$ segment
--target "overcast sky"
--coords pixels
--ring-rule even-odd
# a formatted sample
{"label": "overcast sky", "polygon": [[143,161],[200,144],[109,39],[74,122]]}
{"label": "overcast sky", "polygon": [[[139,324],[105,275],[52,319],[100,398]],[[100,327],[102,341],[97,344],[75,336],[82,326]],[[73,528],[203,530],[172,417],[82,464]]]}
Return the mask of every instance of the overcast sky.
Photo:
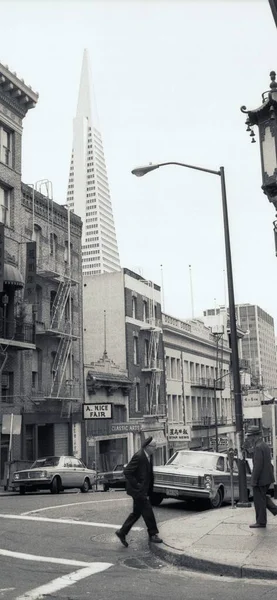
{"label": "overcast sky", "polygon": [[121,261],[121,265],[139,271],[146,278],[161,283],[161,263],[163,268],[165,311],[175,316],[189,318],[192,314],[189,268],[191,264],[195,316],[201,316],[203,309],[225,303],[224,280],[225,259],[222,220],[220,179],[215,176],[176,167],[165,167],[138,179],[130,174],[134,166],[154,162],[175,160],[217,170],[221,165],[225,165],[229,211],[236,303],[257,303],[277,320],[277,270],[273,234],[274,208],[262,192],[259,145],[250,143],[240,105],[255,108],[261,104],[261,93],[269,88],[269,72],[277,68],[277,32],[267,0],[239,1],[132,0],[120,1],[26,1],[0,0],[1,29],[0,46],[0,61],[18,74],[40,94],[38,106],[28,114],[24,123],[23,162],[23,180],[28,183],[47,178],[53,182],[54,200],[65,203],[72,138],[72,120],[75,113],[83,50],[88,48],[107,165]]}

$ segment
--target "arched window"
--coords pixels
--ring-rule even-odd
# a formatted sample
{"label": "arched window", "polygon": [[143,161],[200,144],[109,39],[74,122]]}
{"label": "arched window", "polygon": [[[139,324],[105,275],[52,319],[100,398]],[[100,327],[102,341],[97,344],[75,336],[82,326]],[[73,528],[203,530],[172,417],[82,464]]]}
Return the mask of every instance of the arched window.
{"label": "arched window", "polygon": [[57,235],[54,233],[50,233],[50,255],[53,259],[55,261],[57,257]]}

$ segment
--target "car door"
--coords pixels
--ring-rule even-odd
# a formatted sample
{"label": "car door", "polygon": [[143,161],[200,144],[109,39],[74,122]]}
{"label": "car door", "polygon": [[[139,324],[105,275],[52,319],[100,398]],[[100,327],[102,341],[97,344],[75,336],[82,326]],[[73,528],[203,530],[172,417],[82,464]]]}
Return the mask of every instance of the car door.
{"label": "car door", "polygon": [[85,468],[83,464],[80,460],[76,458],[72,458],[73,475],[74,483],[74,487],[81,487],[83,483],[85,476]]}
{"label": "car door", "polygon": [[74,476],[73,469],[72,461],[71,457],[64,456],[64,462],[62,472],[62,486],[65,488],[69,488],[74,486],[72,485]]}

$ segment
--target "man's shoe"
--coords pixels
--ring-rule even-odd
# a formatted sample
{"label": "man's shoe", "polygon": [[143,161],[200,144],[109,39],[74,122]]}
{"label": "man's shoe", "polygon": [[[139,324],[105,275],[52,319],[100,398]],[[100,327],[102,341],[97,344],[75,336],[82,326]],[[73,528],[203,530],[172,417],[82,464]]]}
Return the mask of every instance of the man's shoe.
{"label": "man's shoe", "polygon": [[155,535],[149,536],[149,541],[155,543],[163,543],[163,541],[156,533]]}
{"label": "man's shoe", "polygon": [[248,526],[251,528],[264,528],[267,526],[264,524],[255,523]]}
{"label": "man's shoe", "polygon": [[115,533],[119,540],[120,540],[124,547],[128,547],[128,544],[126,540],[125,535],[124,535],[119,531],[121,530],[117,530]]}

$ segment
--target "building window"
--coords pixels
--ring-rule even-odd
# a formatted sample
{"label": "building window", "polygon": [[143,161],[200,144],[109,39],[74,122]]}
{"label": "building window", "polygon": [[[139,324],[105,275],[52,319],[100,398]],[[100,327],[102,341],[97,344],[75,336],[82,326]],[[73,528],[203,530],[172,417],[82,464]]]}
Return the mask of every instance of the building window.
{"label": "building window", "polygon": [[[64,258],[64,262],[70,263],[69,262],[69,258],[70,258],[71,259],[73,247],[72,243],[70,243],[70,254],[71,256],[69,257],[69,250],[68,242],[66,239],[65,244]],[[70,261],[71,263],[71,260]]]}
{"label": "building window", "polygon": [[150,384],[146,384],[145,391],[145,404],[146,414],[149,414],[150,412]]}
{"label": "building window", "polygon": [[143,303],[143,321],[146,322],[148,318],[148,309],[147,300],[144,300]]}
{"label": "building window", "polygon": [[41,257],[41,239],[42,231],[40,226],[36,224],[34,226],[34,240],[36,243],[36,251],[37,259],[39,260]]}
{"label": "building window", "polygon": [[149,341],[150,340],[146,339],[144,345],[144,366],[147,367],[149,366]]}
{"label": "building window", "polygon": [[5,403],[12,403],[13,401],[13,391],[14,373],[12,372],[4,372],[2,373],[1,382],[1,390],[2,402]]}
{"label": "building window", "polygon": [[13,166],[13,133],[7,129],[2,126],[0,128],[0,158],[1,162],[11,167]]}
{"label": "building window", "polygon": [[57,238],[56,234],[52,233],[50,233],[50,255],[54,258],[52,259],[56,260],[57,246]]}
{"label": "building window", "polygon": [[132,299],[132,318],[136,319],[137,317],[137,301],[136,297],[133,296]]}
{"label": "building window", "polygon": [[9,226],[10,226],[10,203],[11,191],[2,187],[0,187],[0,220],[4,225]]}
{"label": "building window", "polygon": [[135,337],[133,339],[133,353],[134,363],[135,365],[138,364],[138,339],[139,338]]}
{"label": "building window", "polygon": [[135,386],[135,412],[140,412],[140,390],[139,383],[136,383]]}

